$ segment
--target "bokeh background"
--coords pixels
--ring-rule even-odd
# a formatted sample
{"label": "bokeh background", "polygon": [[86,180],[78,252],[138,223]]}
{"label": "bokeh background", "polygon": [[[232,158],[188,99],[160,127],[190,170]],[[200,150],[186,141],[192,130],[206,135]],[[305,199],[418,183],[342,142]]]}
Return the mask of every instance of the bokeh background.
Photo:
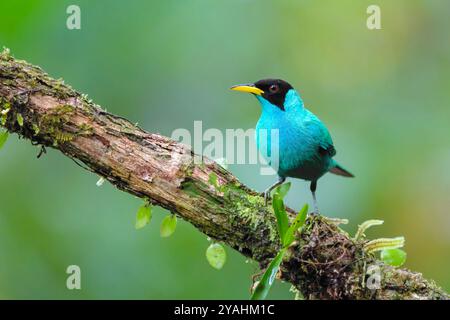
{"label": "bokeh background", "polygon": [[[351,219],[347,231],[354,233],[358,224],[370,218],[382,219],[386,223],[367,232],[370,238],[405,235],[406,239],[407,267],[422,272],[448,290],[450,286],[450,196],[450,19],[450,4],[447,0],[345,1],[194,0],[186,1],[114,1],[17,0],[0,2],[0,46],[8,47],[15,56],[41,66],[54,77],[62,77],[75,88],[85,93],[109,111],[126,117],[150,131],[170,135],[175,128],[193,129],[193,120],[202,120],[204,128],[252,128],[259,117],[259,105],[249,96],[229,92],[228,86],[271,76],[288,80],[300,91],[307,106],[327,123],[334,138],[338,160],[357,175],[356,179],[344,179],[329,174],[320,180],[318,195],[321,211],[326,215]],[[0,152],[0,298],[40,299],[86,299],[249,298],[250,277],[258,268],[227,247],[228,259],[223,271],[212,270],[204,257],[209,241],[188,223],[180,222],[174,235],[166,240],[159,237],[159,223],[168,212],[157,208],[150,226],[138,231],[134,230],[135,214],[142,201],[108,186],[96,187],[97,177],[80,169],[70,160],[52,149],[42,159],[36,160],[37,148],[13,135]],[[243,182],[262,191],[275,177],[259,176],[259,166],[230,167]],[[311,200],[306,182],[295,181],[287,203],[296,209]],[[82,274],[82,290],[68,291],[65,286],[67,265],[80,265]],[[382,30],[368,30],[366,8],[374,2],[381,7]],[[71,3],[81,6],[81,30],[68,30],[66,9]],[[278,282],[270,294],[271,299],[292,298],[288,285]]]}

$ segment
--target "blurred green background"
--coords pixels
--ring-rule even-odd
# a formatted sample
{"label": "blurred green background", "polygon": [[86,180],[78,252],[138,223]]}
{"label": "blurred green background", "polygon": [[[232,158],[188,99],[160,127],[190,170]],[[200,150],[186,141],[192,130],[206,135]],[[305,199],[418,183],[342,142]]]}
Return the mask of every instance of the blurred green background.
{"label": "blurred green background", "polygon": [[[128,118],[150,131],[170,135],[175,128],[193,129],[193,120],[202,120],[204,128],[252,128],[259,117],[259,105],[250,97],[230,92],[228,86],[270,76],[286,79],[300,91],[307,106],[327,124],[333,136],[338,154],[336,159],[356,174],[357,178],[348,180],[329,174],[319,181],[318,198],[323,214],[351,219],[347,230],[353,234],[358,224],[369,218],[385,219],[385,225],[368,231],[369,238],[405,235],[406,239],[407,267],[422,272],[450,290],[450,199],[448,194],[450,187],[450,4],[447,0],[345,1],[194,0],[186,1],[33,1],[0,1],[0,46],[8,47],[15,56],[41,66],[53,76],[60,77],[110,111]],[[207,238],[187,223],[180,223],[174,235],[166,240],[159,237],[159,223],[168,212],[156,208],[152,223],[142,230],[134,231],[135,214],[142,201],[108,186],[96,187],[97,177],[83,170],[53,149],[37,161],[37,148],[13,135],[0,152],[0,298],[86,299],[126,298],[145,299],[183,298],[187,299],[248,298],[251,276],[258,268],[227,247],[228,261],[222,271],[212,270],[205,258]],[[245,183],[261,191],[276,178],[258,175],[259,167],[255,166],[232,166],[231,170]],[[306,182],[295,181],[287,203],[296,209],[311,200]],[[67,291],[65,269],[72,264],[80,265],[82,274],[82,290]],[[366,26],[366,8],[375,2],[381,7],[382,30],[368,30]],[[71,3],[81,6],[81,30],[68,30],[66,9]],[[277,299],[293,297],[287,284],[277,283],[269,297]]]}

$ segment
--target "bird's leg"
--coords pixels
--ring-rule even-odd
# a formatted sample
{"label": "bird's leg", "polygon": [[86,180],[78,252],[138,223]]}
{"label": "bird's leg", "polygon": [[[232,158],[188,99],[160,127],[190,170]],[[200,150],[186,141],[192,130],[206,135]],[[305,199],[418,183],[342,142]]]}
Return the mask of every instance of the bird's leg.
{"label": "bird's leg", "polygon": [[312,194],[313,202],[314,209],[313,214],[319,214],[319,211],[317,203],[316,196],[315,192],[317,187],[317,181],[312,181],[310,185],[310,189]]}
{"label": "bird's leg", "polygon": [[283,183],[287,179],[284,177],[280,177],[279,175],[278,179],[279,180],[264,191],[264,197],[265,205],[267,205],[268,199],[270,196],[271,191],[275,188]]}

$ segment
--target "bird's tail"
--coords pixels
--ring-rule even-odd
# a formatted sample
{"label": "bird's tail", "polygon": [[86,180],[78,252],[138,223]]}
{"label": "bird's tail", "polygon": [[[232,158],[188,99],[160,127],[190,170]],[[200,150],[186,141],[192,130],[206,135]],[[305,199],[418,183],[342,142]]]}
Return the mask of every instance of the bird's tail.
{"label": "bird's tail", "polygon": [[334,174],[346,177],[354,177],[354,175],[341,166],[336,162],[334,160],[334,163],[330,169],[329,171]]}

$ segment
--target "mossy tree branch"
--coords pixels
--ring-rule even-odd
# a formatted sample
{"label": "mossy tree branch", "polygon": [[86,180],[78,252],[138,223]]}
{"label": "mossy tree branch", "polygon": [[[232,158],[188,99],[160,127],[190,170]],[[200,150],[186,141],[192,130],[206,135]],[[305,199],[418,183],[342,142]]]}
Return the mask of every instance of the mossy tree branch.
{"label": "mossy tree branch", "polygon": [[[194,163],[194,155],[190,149],[166,137],[147,132],[125,119],[108,113],[60,80],[49,77],[43,70],[24,61],[16,60],[5,50],[0,56],[0,110],[3,114],[3,126],[9,131],[40,145],[61,151],[65,155],[83,164],[87,169],[105,178],[119,189],[142,198],[147,198],[154,204],[167,209],[194,225],[203,233],[234,248],[245,256],[258,261],[263,268],[279,250],[279,243],[273,211],[264,205],[263,199],[259,194],[242,184],[231,173],[206,158],[201,166]],[[364,240],[354,241],[334,223],[324,217],[309,217],[303,232],[298,235],[281,266],[280,278],[290,282],[307,298],[314,299],[448,299],[448,294],[418,273],[385,265],[363,249]],[[380,271],[381,280],[379,289],[371,290],[364,284],[368,281],[367,266],[377,265]],[[210,184],[212,174],[217,178],[217,185]]]}

